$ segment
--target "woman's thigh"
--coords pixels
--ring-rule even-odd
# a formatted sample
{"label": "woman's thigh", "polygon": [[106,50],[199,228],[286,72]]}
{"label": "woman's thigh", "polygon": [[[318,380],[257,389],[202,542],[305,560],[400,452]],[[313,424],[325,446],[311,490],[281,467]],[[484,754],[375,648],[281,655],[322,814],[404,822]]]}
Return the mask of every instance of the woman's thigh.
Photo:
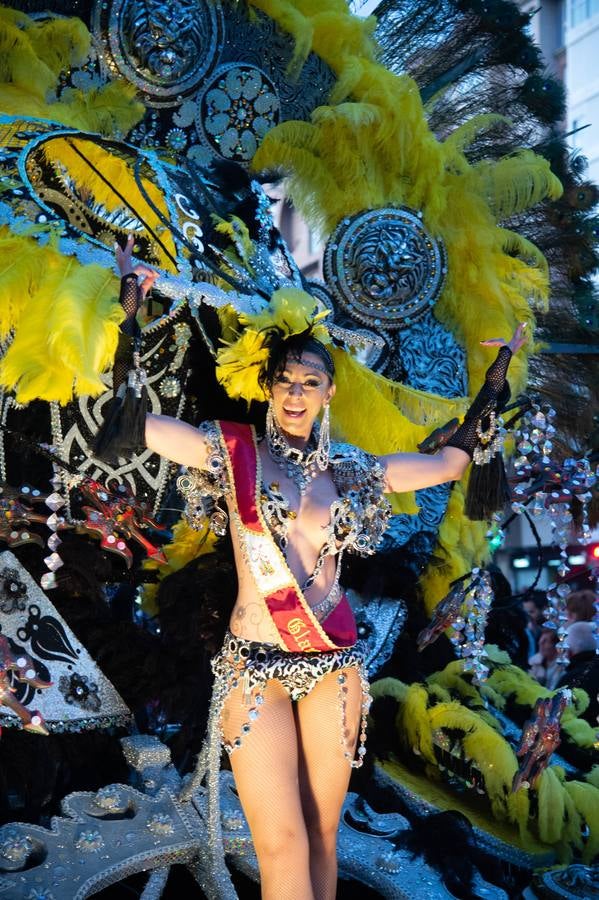
{"label": "woman's thigh", "polygon": [[[232,742],[241,735],[241,745],[229,756],[239,798],[250,828],[256,853],[277,854],[293,843],[300,856],[306,835],[298,783],[298,766],[297,733],[291,702],[287,693],[278,681],[270,680],[263,692],[263,702],[260,706],[258,716],[254,721],[248,719],[248,708],[243,702],[241,686],[232,691],[225,702],[222,715],[222,728],[225,741]],[[241,734],[242,727],[249,720],[251,725],[249,733]]]}
{"label": "woman's thigh", "polygon": [[[309,694],[297,703],[296,716],[298,735],[298,767],[301,802],[309,832],[320,831],[324,837],[336,834],[340,813],[347,790],[351,771],[350,762],[344,754],[347,750],[353,759],[361,722],[362,700],[362,685],[358,671],[354,667],[326,674],[317,684]],[[343,715],[341,705],[342,697],[345,703],[345,709]],[[345,676],[344,684],[340,684],[339,676]],[[340,691],[345,688],[340,698]]]}

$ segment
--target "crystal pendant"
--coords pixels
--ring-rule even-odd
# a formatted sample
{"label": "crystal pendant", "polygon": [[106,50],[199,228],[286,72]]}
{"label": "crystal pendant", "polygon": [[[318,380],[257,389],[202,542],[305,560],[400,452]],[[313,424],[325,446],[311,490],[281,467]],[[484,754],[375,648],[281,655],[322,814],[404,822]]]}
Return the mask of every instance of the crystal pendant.
{"label": "crystal pendant", "polygon": [[54,532],[50,537],[47,542],[47,546],[53,551],[57,550],[62,543],[61,538]]}
{"label": "crystal pendant", "polygon": [[57,552],[53,552],[52,554],[44,558],[44,562],[50,571],[54,572],[64,564],[61,558]]}
{"label": "crystal pendant", "polygon": [[44,590],[48,590],[56,587],[57,584],[55,572],[49,572],[41,576],[40,582],[41,586]]}
{"label": "crystal pendant", "polygon": [[64,517],[58,516],[56,512],[53,512],[48,518],[46,522],[48,528],[53,531],[57,531],[59,527],[63,524],[65,520]]}
{"label": "crystal pendant", "polygon": [[65,499],[57,492],[55,492],[49,495],[45,501],[46,505],[55,512],[66,503]]}

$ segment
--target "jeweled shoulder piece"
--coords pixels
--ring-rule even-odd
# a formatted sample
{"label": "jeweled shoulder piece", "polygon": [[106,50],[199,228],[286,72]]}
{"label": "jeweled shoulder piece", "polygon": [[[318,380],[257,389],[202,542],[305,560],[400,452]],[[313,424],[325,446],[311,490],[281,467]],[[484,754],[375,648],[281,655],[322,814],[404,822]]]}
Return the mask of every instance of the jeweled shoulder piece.
{"label": "jeweled shoulder piece", "polygon": [[198,429],[206,443],[207,451],[207,464],[205,468],[191,468],[177,479],[177,487],[185,500],[185,517],[193,529],[202,530],[208,521],[210,529],[218,536],[225,535],[228,524],[228,515],[223,502],[230,490],[225,462],[225,452],[221,445],[218,429],[213,421],[204,421]]}
{"label": "jeweled shoulder piece", "polygon": [[384,493],[385,481],[383,469],[377,457],[351,445],[342,443],[332,443],[331,448],[331,468],[333,480],[341,497],[341,501],[333,513],[333,528],[344,535],[343,541],[344,549],[362,555],[369,555],[375,552],[387,528],[391,514],[391,506]]}

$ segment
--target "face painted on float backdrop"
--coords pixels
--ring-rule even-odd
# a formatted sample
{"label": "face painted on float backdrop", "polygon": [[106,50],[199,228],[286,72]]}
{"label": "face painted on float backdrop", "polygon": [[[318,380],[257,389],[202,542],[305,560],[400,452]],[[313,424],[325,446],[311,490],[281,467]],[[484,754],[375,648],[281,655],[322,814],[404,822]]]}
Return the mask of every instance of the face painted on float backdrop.
{"label": "face painted on float backdrop", "polygon": [[271,389],[275,418],[283,431],[294,437],[309,438],[313,424],[324,405],[330,402],[336,389],[329,375],[325,372],[322,359],[315,353],[305,351],[299,360],[293,357],[288,357],[284,369],[275,376]]}

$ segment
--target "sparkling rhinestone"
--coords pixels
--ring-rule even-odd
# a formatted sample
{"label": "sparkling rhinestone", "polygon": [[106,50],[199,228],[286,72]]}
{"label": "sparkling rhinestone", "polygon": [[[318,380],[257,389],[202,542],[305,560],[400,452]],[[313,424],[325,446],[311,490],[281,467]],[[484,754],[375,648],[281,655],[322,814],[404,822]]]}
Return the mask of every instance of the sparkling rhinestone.
{"label": "sparkling rhinestone", "polygon": [[59,528],[65,521],[63,517],[60,516],[59,517],[55,511],[51,516],[49,516],[46,522],[48,528],[53,531],[57,531]]}
{"label": "sparkling rhinestone", "polygon": [[53,551],[57,550],[57,548],[63,543],[59,536],[54,532],[50,537],[47,542],[47,546]]}
{"label": "sparkling rhinestone", "polygon": [[44,562],[50,571],[54,572],[64,564],[63,561],[57,552],[53,552],[52,554],[44,558]]}
{"label": "sparkling rhinestone", "polygon": [[56,577],[54,572],[50,572],[43,574],[40,580],[41,587],[45,590],[55,588],[57,584]]}
{"label": "sparkling rhinestone", "polygon": [[65,504],[65,500],[59,493],[55,492],[48,496],[45,502],[47,506],[55,512],[57,510]]}

